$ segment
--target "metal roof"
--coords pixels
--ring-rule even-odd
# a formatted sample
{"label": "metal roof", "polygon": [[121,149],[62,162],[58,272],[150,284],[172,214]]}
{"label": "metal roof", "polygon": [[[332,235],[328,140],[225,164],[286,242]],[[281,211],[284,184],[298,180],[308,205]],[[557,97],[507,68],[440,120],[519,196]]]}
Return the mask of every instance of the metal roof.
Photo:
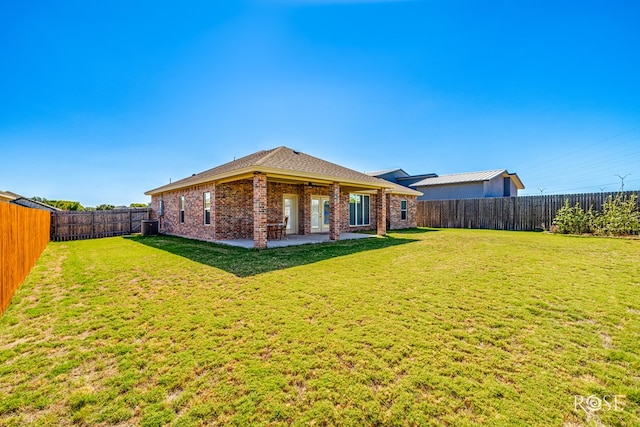
{"label": "metal roof", "polygon": [[514,173],[510,173],[505,169],[500,169],[494,170],[461,173],[442,175],[435,177],[424,179],[410,185],[410,187],[418,187],[451,184],[477,182],[487,181],[501,175],[512,177],[516,186],[520,189],[524,188],[524,186],[517,175]]}
{"label": "metal roof", "polygon": [[46,210],[53,212],[58,211],[62,210],[58,208],[45,203],[39,202],[28,198],[20,197],[10,202],[20,206],[39,209]]}

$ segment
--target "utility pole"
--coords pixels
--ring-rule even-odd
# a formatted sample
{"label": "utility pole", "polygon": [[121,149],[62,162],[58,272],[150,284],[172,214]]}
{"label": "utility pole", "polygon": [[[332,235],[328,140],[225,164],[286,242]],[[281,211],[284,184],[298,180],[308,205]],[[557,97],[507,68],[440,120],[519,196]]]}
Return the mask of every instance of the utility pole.
{"label": "utility pole", "polygon": [[621,180],[621,187],[620,192],[623,192],[624,190],[624,179],[632,174],[627,174],[623,176],[616,174],[615,176],[619,177]]}
{"label": "utility pole", "polygon": [[545,188],[537,188],[540,192],[541,196],[543,192],[543,191],[547,189]]}

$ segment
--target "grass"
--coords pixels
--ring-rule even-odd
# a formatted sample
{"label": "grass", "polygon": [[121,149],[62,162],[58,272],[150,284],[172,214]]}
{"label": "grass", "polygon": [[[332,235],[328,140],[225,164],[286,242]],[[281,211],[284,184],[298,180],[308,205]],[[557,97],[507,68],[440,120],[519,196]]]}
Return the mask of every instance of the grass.
{"label": "grass", "polygon": [[[386,238],[260,251],[251,251],[169,237],[115,238],[50,244],[0,322],[0,425],[204,425],[396,425],[631,426],[640,424],[640,241],[634,240],[571,237],[535,233],[470,230],[411,231]],[[575,396],[618,396],[618,410],[585,411],[574,407]]]}

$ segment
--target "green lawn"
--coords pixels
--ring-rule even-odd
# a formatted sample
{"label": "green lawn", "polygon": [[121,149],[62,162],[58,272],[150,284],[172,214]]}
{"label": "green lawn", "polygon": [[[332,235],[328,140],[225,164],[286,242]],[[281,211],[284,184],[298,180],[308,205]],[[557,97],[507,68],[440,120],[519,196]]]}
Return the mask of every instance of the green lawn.
{"label": "green lawn", "polygon": [[[261,251],[246,250],[168,237],[139,237],[51,243],[0,321],[0,425],[118,424],[123,425],[407,425],[640,426],[640,240],[571,237],[536,233],[471,230],[414,230],[381,238]],[[589,412],[575,406],[577,395],[617,398],[617,406]]]}

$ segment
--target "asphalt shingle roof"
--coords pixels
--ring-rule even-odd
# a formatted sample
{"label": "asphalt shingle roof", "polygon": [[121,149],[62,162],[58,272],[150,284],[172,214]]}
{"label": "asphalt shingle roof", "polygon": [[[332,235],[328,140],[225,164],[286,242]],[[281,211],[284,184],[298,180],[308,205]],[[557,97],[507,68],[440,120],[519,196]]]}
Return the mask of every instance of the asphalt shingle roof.
{"label": "asphalt shingle roof", "polygon": [[153,194],[216,180],[228,176],[232,176],[234,172],[245,173],[249,170],[256,171],[263,169],[267,171],[273,171],[292,176],[303,175],[311,175],[320,176],[326,179],[355,184],[367,184],[378,187],[389,188],[393,192],[419,195],[420,193],[402,186],[326,161],[286,147],[282,146],[273,149],[260,151],[172,183],[149,191],[145,194]]}

